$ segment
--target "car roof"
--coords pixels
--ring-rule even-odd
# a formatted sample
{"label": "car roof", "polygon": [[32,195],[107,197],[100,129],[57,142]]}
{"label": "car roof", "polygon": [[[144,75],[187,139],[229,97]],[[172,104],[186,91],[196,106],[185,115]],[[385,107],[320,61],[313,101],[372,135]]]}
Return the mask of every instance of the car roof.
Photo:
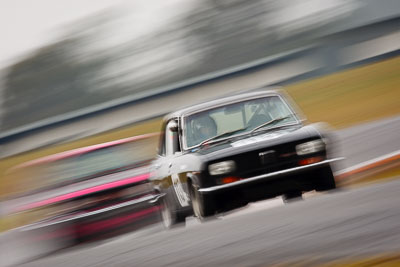
{"label": "car roof", "polygon": [[79,148],[74,149],[58,153],[46,156],[36,159],[22,163],[9,169],[8,172],[14,171],[18,169],[29,167],[36,165],[48,163],[72,157],[77,156],[97,150],[110,147],[119,145],[131,142],[133,142],[145,139],[158,136],[160,133],[150,133],[126,138],[112,141]]}
{"label": "car roof", "polygon": [[236,94],[223,97],[216,99],[211,100],[202,102],[188,107],[183,108],[168,114],[164,117],[164,121],[194,113],[205,110],[231,103],[237,102],[242,100],[254,98],[259,98],[274,95],[278,95],[282,96],[282,90],[278,87],[263,87],[265,88],[260,88],[249,91],[236,93]]}

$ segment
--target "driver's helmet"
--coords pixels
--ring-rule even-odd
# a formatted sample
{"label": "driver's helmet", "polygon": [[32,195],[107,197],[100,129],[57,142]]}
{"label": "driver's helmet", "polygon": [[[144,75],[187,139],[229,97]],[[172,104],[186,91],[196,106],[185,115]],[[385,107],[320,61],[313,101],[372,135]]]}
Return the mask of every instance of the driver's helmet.
{"label": "driver's helmet", "polygon": [[217,135],[217,126],[213,118],[208,115],[209,114],[204,114],[193,119],[192,122],[192,130],[194,138],[195,139],[197,143],[199,143],[207,139]]}

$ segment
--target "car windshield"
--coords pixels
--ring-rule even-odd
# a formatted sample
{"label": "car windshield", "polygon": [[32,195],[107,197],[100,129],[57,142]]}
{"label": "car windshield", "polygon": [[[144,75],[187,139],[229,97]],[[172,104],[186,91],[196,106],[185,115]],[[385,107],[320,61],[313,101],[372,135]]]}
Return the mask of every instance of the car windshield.
{"label": "car windshield", "polygon": [[197,146],[206,142],[225,138],[236,135],[270,128],[299,122],[293,112],[280,96],[270,96],[268,97],[258,98],[235,103],[196,113],[186,117],[184,121],[184,145],[186,149]]}

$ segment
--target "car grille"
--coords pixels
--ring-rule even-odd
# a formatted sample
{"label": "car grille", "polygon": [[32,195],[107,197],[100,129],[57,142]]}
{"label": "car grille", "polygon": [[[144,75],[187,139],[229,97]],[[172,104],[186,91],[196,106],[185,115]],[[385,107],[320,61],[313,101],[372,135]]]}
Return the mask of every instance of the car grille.
{"label": "car grille", "polygon": [[297,160],[298,158],[295,152],[295,145],[286,144],[285,146],[266,148],[261,148],[255,151],[252,151],[235,156],[230,159],[235,161],[237,165],[237,169],[235,175],[242,178],[246,178],[277,171],[297,166]]}

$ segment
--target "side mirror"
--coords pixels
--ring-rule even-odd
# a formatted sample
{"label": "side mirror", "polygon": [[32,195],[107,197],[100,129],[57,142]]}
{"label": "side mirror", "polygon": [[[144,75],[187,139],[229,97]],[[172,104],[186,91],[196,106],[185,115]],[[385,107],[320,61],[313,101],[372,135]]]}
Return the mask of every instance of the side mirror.
{"label": "side mirror", "polygon": [[169,128],[167,129],[173,132],[178,132],[178,125],[176,121],[172,121],[170,122],[169,122],[167,127]]}

